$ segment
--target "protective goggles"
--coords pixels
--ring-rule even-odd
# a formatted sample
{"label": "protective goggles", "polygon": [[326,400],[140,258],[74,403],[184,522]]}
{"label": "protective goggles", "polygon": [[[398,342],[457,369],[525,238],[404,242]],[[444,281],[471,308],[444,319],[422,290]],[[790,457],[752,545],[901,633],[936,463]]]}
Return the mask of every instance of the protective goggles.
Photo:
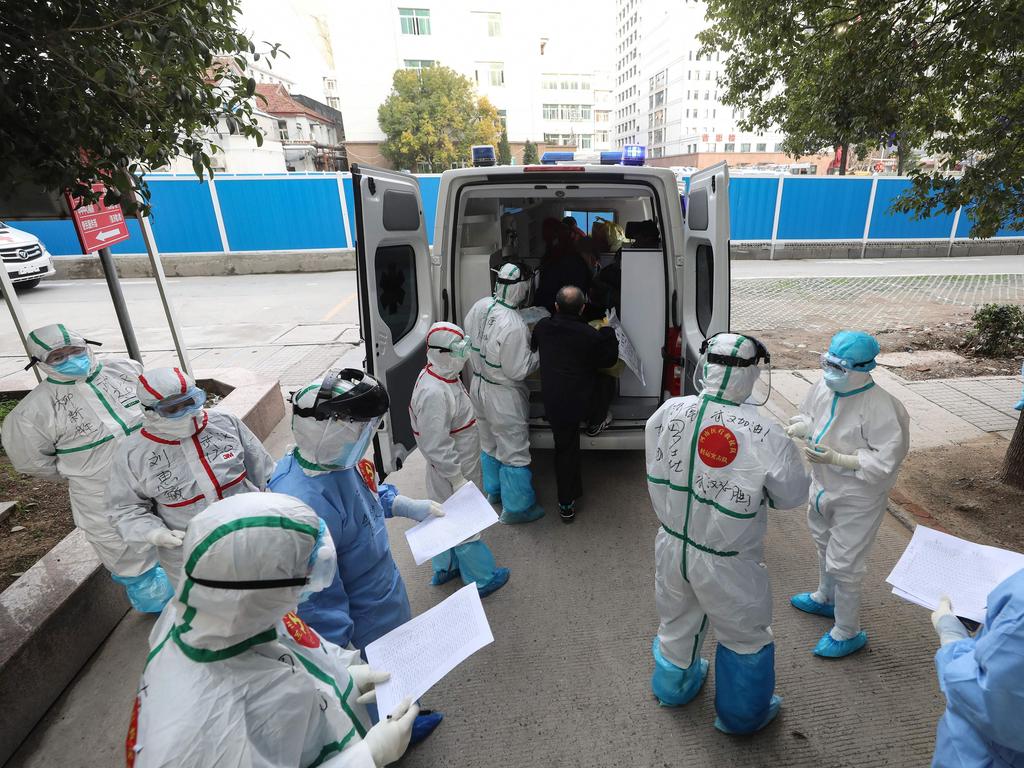
{"label": "protective goggles", "polygon": [[207,398],[206,392],[198,387],[192,386],[186,393],[171,395],[146,408],[164,418],[171,419],[183,418],[201,409],[205,403]]}
{"label": "protective goggles", "polygon": [[743,338],[752,342],[755,348],[755,354],[753,358],[746,358],[730,355],[725,355],[707,352],[710,344],[719,333],[703,341],[700,348],[700,353],[705,355],[705,359],[709,363],[732,367],[747,367],[757,365],[760,361],[771,364],[771,356],[764,344],[754,337],[745,334]]}
{"label": "protective goggles", "polygon": [[861,363],[839,357],[829,352],[821,353],[820,360],[821,368],[826,371],[842,372],[859,371],[867,371],[874,367],[871,365],[872,361]]}
{"label": "protective goggles", "polygon": [[[315,400],[311,406],[303,407],[293,402],[293,413],[297,416],[321,421],[335,419],[342,419],[359,422],[381,417],[388,412],[389,399],[385,388],[375,379],[362,371],[355,369],[329,370],[324,378]],[[342,382],[347,382],[352,385],[349,389],[340,394],[335,391]]]}
{"label": "protective goggles", "polygon": [[444,347],[437,345],[428,344],[428,349],[432,349],[444,353],[450,353],[454,359],[464,359],[469,356],[471,349],[471,342],[469,338],[464,338],[454,342],[448,347]]}
{"label": "protective goggles", "polygon": [[497,285],[514,285],[532,280],[533,274],[532,270],[528,265],[517,262],[508,262],[519,270],[519,277],[502,277],[499,271],[495,281]]}
{"label": "protective goggles", "polygon": [[48,353],[43,361],[46,365],[53,366],[59,365],[69,358],[87,354],[87,347],[83,345],[76,345],[72,346],[66,346],[54,349]]}

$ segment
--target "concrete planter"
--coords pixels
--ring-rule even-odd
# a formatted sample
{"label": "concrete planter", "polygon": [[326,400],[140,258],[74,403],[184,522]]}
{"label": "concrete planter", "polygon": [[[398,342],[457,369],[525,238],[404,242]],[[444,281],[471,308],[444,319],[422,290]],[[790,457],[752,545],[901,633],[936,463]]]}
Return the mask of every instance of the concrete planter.
{"label": "concrete planter", "polygon": [[[75,529],[0,595],[0,702],[0,764],[4,764],[130,608],[122,587],[111,580],[80,530]],[[197,371],[197,381],[211,393],[223,397],[215,408],[236,414],[263,441],[286,414],[278,382],[264,378],[244,369],[222,369],[214,371]]]}

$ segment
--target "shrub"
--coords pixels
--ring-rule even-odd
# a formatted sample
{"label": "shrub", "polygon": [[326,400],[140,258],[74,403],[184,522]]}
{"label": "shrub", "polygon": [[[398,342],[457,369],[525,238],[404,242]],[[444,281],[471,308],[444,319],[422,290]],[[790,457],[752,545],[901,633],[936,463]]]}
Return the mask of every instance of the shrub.
{"label": "shrub", "polygon": [[973,328],[968,334],[965,347],[974,354],[990,357],[1011,357],[1024,354],[1024,308],[1011,304],[986,304],[976,310],[972,318]]}

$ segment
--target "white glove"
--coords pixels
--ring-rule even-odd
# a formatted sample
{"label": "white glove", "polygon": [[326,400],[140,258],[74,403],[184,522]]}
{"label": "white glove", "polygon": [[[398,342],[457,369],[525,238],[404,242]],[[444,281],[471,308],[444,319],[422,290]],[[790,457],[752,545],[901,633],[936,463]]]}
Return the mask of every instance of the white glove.
{"label": "white glove", "polygon": [[953,612],[949,596],[942,596],[939,606],[931,615],[933,626],[938,634],[941,646],[969,637],[969,632]]}
{"label": "white glove", "polygon": [[182,546],[185,533],[182,531],[171,530],[165,527],[151,529],[145,536],[145,540],[150,544],[154,546],[168,548],[178,548]]}
{"label": "white glove", "polygon": [[463,475],[459,475],[449,480],[451,484],[454,492],[459,490],[460,488],[468,483],[468,481]]}
{"label": "white glove", "polygon": [[431,516],[436,517],[444,516],[444,510],[440,504],[431,500],[419,499],[413,499],[399,494],[394,500],[392,507],[393,515],[407,518],[420,522]]}
{"label": "white glove", "polygon": [[803,451],[808,460],[812,463],[825,464],[832,464],[839,467],[852,470],[860,469],[860,462],[858,456],[853,454],[845,454],[837,452],[826,446],[819,445],[814,447],[808,446],[804,447]]}
{"label": "white glove", "polygon": [[785,434],[790,437],[799,439],[808,437],[809,431],[809,425],[799,416],[795,416],[791,418],[788,426],[784,427]]}
{"label": "white glove", "polygon": [[358,664],[348,667],[349,674],[360,693],[357,702],[361,704],[372,703],[376,701],[375,685],[386,681],[391,677],[389,672],[376,670],[365,664]]}
{"label": "white glove", "polygon": [[380,721],[369,730],[364,738],[377,768],[381,768],[400,759],[408,747],[414,721],[420,710],[410,697],[402,701],[387,719]]}

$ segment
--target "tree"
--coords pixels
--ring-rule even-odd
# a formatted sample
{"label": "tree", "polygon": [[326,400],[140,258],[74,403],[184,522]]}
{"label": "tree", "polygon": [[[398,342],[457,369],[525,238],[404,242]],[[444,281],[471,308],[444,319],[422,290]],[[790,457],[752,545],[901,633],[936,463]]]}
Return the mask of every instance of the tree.
{"label": "tree", "polygon": [[500,165],[511,165],[512,161],[512,155],[507,133],[507,130],[502,130],[497,149],[497,163]]}
{"label": "tree", "polygon": [[539,164],[539,158],[537,145],[528,139],[524,144],[522,160],[524,165]]}
{"label": "tree", "polygon": [[794,156],[822,151],[826,147],[842,148],[841,173],[845,173],[851,151],[863,160],[870,148],[895,132],[900,136],[900,149],[909,148],[912,136],[907,120],[920,71],[920,60],[912,46],[896,44],[885,20],[861,11],[879,1],[831,3],[827,0],[710,0],[707,15],[710,26],[701,35],[704,55],[725,55],[724,101],[742,110],[741,127],[752,131],[780,127],[785,135],[784,150]]}
{"label": "tree", "polygon": [[469,160],[471,146],[475,144],[496,145],[501,128],[497,111],[485,97],[478,97],[470,80],[447,67],[435,66],[420,70],[399,69],[394,73],[392,91],[378,111],[378,123],[387,138],[380,150],[396,167],[416,170],[421,164],[437,172]]}
{"label": "tree", "polygon": [[[149,194],[140,175],[183,154],[190,157],[197,176],[212,172],[210,154],[214,149],[202,140],[224,118],[234,130],[260,143],[263,137],[252,114],[255,80],[246,74],[247,57],[262,58],[252,40],[235,26],[241,0],[108,0],[93,2],[5,3],[0,18],[0,172],[6,187],[22,183],[54,190],[67,189],[91,202],[97,198],[86,185],[97,179],[110,179],[107,201],[119,201],[132,182],[121,170],[137,178],[144,201]],[[275,57],[279,50],[275,45],[261,55]]]}

